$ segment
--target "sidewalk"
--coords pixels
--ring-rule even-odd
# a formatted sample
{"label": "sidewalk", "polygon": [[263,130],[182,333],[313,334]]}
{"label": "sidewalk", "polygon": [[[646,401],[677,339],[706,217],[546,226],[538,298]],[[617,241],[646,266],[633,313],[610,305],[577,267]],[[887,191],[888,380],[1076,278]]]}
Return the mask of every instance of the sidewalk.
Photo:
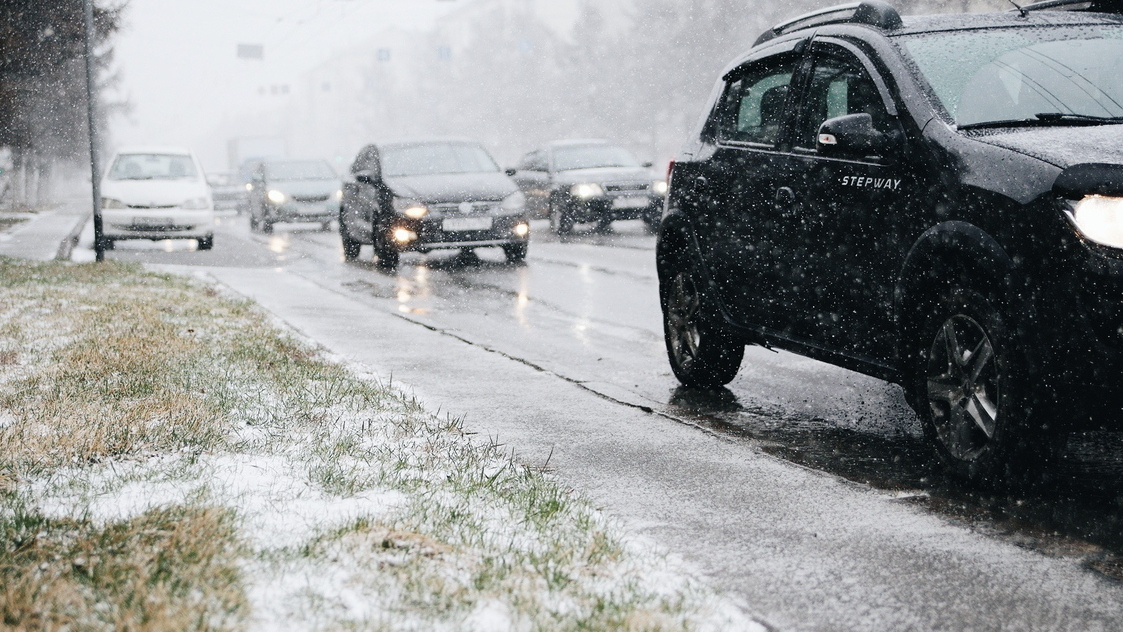
{"label": "sidewalk", "polygon": [[91,211],[88,201],[67,201],[55,209],[40,212],[25,222],[14,227],[10,232],[0,233],[0,256],[43,261],[58,259],[65,260],[69,259],[71,250],[76,243],[81,230],[88,220]]}

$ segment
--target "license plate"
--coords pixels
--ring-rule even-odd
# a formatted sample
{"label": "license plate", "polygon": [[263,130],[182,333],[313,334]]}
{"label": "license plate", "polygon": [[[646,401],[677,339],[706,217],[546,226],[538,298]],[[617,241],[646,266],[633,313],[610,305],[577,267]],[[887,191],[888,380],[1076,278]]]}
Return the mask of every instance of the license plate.
{"label": "license plate", "polygon": [[650,203],[649,199],[644,197],[625,197],[621,198],[613,199],[612,207],[618,209],[629,209],[642,208],[648,206]]}
{"label": "license plate", "polygon": [[165,218],[143,217],[133,217],[132,226],[142,229],[157,229],[164,228],[171,224],[171,222]]}
{"label": "license plate", "polygon": [[492,217],[487,216],[483,217],[453,218],[443,219],[442,229],[449,232],[468,231],[488,230],[492,228]]}

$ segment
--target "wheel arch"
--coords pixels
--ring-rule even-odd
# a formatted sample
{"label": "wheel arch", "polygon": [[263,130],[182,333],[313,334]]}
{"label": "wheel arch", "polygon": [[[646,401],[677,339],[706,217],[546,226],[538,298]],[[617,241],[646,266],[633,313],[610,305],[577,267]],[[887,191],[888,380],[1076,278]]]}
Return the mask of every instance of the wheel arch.
{"label": "wheel arch", "polygon": [[994,299],[1005,317],[1012,319],[1016,332],[1019,324],[1032,317],[1031,302],[1019,291],[1018,267],[1014,259],[993,236],[974,224],[962,221],[948,221],[932,227],[922,234],[910,250],[900,271],[894,293],[894,311],[897,327],[897,366],[902,378],[906,380],[913,359],[910,346],[923,322],[924,316],[945,290],[957,285],[975,290]]}

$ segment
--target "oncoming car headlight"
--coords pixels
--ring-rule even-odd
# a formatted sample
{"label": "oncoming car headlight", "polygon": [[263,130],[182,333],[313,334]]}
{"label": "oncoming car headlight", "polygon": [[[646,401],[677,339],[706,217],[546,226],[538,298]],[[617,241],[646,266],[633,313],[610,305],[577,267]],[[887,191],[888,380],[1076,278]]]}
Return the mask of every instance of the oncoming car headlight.
{"label": "oncoming car headlight", "polygon": [[286,198],[285,194],[278,190],[271,190],[267,192],[267,197],[269,201],[275,204],[281,204],[285,202]]}
{"label": "oncoming car headlight", "polygon": [[658,196],[663,196],[667,194],[668,188],[668,183],[663,180],[659,180],[652,183],[651,191]]}
{"label": "oncoming car headlight", "polygon": [[570,189],[570,194],[579,199],[586,200],[604,195],[604,191],[600,185],[595,183],[582,183],[573,185]]}
{"label": "oncoming car headlight", "polygon": [[182,208],[189,210],[200,210],[208,208],[208,200],[204,197],[199,197],[197,198],[193,198],[186,200],[182,203]]}
{"label": "oncoming car headlight", "polygon": [[1069,214],[1080,233],[1090,240],[1103,245],[1118,248],[1123,248],[1123,197],[1112,197],[1097,195],[1089,195],[1071,205],[1072,209]]}
{"label": "oncoming car headlight", "polygon": [[420,219],[424,217],[428,214],[429,210],[425,205],[418,201],[395,197],[393,200],[393,206],[394,210],[412,219]]}

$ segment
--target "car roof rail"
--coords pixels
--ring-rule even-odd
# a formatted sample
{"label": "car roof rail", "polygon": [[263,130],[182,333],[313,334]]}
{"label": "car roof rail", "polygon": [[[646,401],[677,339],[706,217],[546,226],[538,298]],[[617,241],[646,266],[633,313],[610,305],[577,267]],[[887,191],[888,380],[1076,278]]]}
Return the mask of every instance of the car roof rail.
{"label": "car roof rail", "polygon": [[903,23],[899,13],[894,7],[880,0],[864,0],[864,1],[834,6],[806,13],[779,24],[764,32],[753,45],[758,45],[786,33],[806,28],[829,24],[864,24],[887,30],[891,30],[901,27]]}
{"label": "car roof rail", "polygon": [[1031,11],[1057,9],[1062,10],[1100,13],[1108,13],[1123,14],[1123,0],[1045,0],[1020,7],[1022,12]]}

